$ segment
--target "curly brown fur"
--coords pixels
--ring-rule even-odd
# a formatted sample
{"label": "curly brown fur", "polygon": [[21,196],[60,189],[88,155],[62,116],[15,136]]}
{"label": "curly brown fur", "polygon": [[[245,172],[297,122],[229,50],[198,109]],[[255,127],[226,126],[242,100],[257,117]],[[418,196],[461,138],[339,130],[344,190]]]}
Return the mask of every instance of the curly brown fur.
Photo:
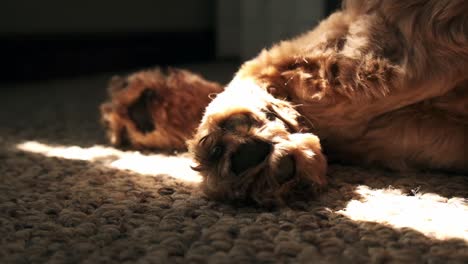
{"label": "curly brown fur", "polygon": [[304,183],[312,187],[307,190],[317,191],[326,184],[326,161],[321,151],[322,145],[329,158],[366,165],[377,165],[397,170],[438,169],[468,171],[468,18],[468,2],[463,0],[369,0],[365,1],[351,0],[345,2],[343,10],[332,15],[312,31],[292,40],[281,42],[243,65],[227,88],[210,103],[193,139],[189,140],[189,147],[204,179],[204,189],[209,196],[220,199],[251,199],[261,204],[285,201],[290,194],[303,192]]}
{"label": "curly brown fur", "polygon": [[203,79],[197,75],[184,70],[170,68],[166,74],[159,69],[141,71],[125,77],[116,76],[111,79],[108,89],[110,101],[103,103],[100,108],[103,122],[107,129],[108,137],[111,143],[118,146],[128,144],[135,148],[181,150],[186,149],[185,141],[192,136],[201,119],[205,107],[210,101],[210,94],[219,93],[222,89],[221,85]]}

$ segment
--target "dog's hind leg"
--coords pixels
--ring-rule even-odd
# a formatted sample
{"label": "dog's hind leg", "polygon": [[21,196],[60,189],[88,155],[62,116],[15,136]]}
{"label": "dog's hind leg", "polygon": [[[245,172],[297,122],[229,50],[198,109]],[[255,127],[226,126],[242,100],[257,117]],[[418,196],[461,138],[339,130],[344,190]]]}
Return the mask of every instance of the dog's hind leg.
{"label": "dog's hind leg", "polygon": [[111,143],[116,146],[127,145],[134,148],[141,149],[176,150],[182,150],[186,149],[185,140],[191,137],[199,123],[205,108],[211,100],[212,94],[221,92],[223,88],[220,84],[208,81],[197,75],[188,71],[174,68],[165,71],[157,68],[137,72],[124,77],[115,77],[110,81],[108,89],[110,100],[101,105],[101,118],[107,130],[108,137]]}

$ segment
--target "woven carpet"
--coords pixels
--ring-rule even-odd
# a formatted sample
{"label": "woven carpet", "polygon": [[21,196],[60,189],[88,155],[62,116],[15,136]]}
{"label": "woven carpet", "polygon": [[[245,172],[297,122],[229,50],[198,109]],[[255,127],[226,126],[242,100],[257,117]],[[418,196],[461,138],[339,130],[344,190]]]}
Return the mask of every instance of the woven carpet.
{"label": "woven carpet", "polygon": [[[104,100],[106,83],[111,74],[72,79],[2,85],[0,100],[0,263],[464,263],[468,263],[468,175],[447,174],[434,172],[402,173],[332,164],[328,173],[331,184],[318,199],[307,201],[297,201],[286,208],[268,209],[214,202],[204,197],[197,187],[199,175],[189,169],[190,159],[185,153],[149,153],[115,149],[107,144],[98,121],[98,104]],[[234,69],[227,64],[193,65],[193,69],[212,79],[226,81]]]}

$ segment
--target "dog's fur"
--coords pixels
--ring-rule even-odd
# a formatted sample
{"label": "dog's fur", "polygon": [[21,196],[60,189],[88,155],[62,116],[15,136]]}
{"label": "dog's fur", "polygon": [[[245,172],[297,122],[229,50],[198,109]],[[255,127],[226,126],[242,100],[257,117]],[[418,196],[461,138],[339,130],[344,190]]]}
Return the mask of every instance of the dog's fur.
{"label": "dog's fur", "polygon": [[[468,18],[468,2],[463,0],[347,0],[342,10],[333,14],[313,30],[293,40],[281,42],[243,65],[233,80],[208,106],[194,137],[188,142],[189,148],[204,179],[204,190],[211,197],[220,199],[251,200],[261,204],[282,202],[292,195],[312,193],[326,185],[326,161],[322,147],[329,158],[366,165],[376,165],[397,170],[439,169],[459,171],[468,171]],[[183,106],[178,105],[169,110],[173,116],[184,110]],[[155,112],[154,119],[161,123]]]}

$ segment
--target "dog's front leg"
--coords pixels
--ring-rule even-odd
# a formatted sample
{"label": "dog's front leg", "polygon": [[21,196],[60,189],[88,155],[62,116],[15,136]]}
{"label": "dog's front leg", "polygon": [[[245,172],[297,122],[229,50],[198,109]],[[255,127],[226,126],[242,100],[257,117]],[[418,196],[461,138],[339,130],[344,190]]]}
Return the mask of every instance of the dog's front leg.
{"label": "dog's front leg", "polygon": [[235,78],[227,87],[224,92],[218,95],[207,108],[204,116],[195,136],[188,144],[198,166],[194,168],[201,172],[204,179],[203,186],[206,193],[211,197],[217,199],[251,201],[264,205],[283,203],[289,198],[299,195],[310,195],[316,192],[326,184],[326,161],[321,149],[318,137],[308,132],[308,128],[300,123],[300,115],[289,102],[275,98],[253,79]]}

